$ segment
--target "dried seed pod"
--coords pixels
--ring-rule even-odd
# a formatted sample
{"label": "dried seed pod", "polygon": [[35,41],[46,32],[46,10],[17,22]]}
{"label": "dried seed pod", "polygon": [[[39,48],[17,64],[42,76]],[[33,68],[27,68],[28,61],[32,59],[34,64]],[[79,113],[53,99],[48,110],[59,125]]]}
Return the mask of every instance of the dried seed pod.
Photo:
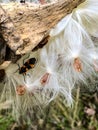
{"label": "dried seed pod", "polygon": [[50,36],[48,35],[46,35],[39,43],[35,48],[34,47],[32,51],[35,51],[42,48],[48,43]]}

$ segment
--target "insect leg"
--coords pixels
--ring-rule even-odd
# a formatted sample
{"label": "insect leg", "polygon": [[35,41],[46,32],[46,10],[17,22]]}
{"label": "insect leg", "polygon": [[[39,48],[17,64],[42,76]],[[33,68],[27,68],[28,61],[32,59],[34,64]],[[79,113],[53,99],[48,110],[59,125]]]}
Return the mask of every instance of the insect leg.
{"label": "insect leg", "polygon": [[26,82],[25,74],[26,76],[25,72],[23,75],[24,79],[25,84]]}
{"label": "insect leg", "polygon": [[27,76],[31,77],[30,74],[27,74]]}

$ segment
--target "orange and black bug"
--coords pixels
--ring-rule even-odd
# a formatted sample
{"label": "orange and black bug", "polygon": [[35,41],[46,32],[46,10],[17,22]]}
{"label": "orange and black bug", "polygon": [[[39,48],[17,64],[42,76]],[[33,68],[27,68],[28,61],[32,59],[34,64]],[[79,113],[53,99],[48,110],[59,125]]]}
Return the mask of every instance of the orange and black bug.
{"label": "orange and black bug", "polygon": [[[24,58],[23,62],[23,66],[21,68],[20,65],[17,63],[16,63],[19,67],[18,71],[19,69],[19,74],[23,74],[24,78],[24,81],[27,81],[25,80],[25,76],[27,72],[27,71],[35,67],[35,65],[37,61],[37,59],[33,57],[33,58],[28,59],[25,63],[24,61],[26,60]],[[29,74],[26,75],[31,76]],[[16,69],[16,71],[15,74],[17,71]]]}
{"label": "orange and black bug", "polygon": [[19,65],[18,63],[19,69],[19,74],[26,74],[27,71],[35,67],[36,62],[37,62],[36,58],[32,58],[28,59],[24,64],[24,60],[23,62],[23,66],[21,68]]}

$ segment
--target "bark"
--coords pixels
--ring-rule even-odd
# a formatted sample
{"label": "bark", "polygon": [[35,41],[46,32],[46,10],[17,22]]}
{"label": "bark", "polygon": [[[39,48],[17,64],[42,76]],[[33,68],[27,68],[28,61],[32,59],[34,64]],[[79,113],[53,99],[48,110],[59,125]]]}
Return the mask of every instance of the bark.
{"label": "bark", "polygon": [[85,0],[61,0],[53,3],[42,5],[37,5],[28,3],[22,4],[16,3],[2,4],[2,6],[0,6],[0,33],[2,37],[3,41],[1,46],[3,46],[3,50],[2,48],[0,48],[0,52],[2,50],[4,53],[4,61],[5,59],[7,60],[8,58],[6,54],[7,53],[6,48],[10,49],[9,50],[10,55],[11,55],[9,59],[12,61],[13,61],[11,57],[13,53],[13,57],[17,59],[17,56],[24,54],[34,49],[41,47],[46,44],[47,40],[48,42],[47,38],[49,38],[49,31],[64,17],[68,14],[72,12],[72,10],[78,6],[78,5],[84,1]]}

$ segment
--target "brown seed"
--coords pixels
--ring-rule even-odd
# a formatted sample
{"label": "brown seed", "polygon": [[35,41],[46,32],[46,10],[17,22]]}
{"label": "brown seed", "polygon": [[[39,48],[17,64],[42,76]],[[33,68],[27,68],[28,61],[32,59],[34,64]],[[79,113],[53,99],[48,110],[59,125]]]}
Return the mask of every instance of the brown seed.
{"label": "brown seed", "polygon": [[40,82],[42,85],[46,85],[44,84],[48,83],[50,75],[49,73],[45,73],[40,80]]}
{"label": "brown seed", "polygon": [[77,72],[81,72],[82,71],[82,67],[81,60],[79,58],[75,58],[74,60],[74,64],[73,65],[75,69]]}
{"label": "brown seed", "polygon": [[21,85],[17,87],[16,90],[17,94],[21,96],[25,94],[26,90],[24,86]]}

